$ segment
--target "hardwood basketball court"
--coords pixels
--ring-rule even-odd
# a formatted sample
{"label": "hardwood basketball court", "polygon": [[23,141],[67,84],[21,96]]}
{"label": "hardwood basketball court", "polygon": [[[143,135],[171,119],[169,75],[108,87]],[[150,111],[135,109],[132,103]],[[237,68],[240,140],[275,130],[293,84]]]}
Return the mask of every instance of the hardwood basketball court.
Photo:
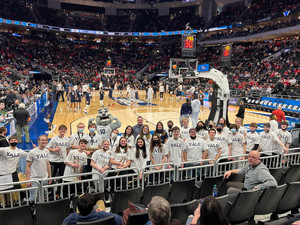
{"label": "hardwood basketball court", "polygon": [[[118,132],[123,133],[127,125],[135,125],[138,116],[142,116],[144,119],[144,124],[148,124],[152,132],[155,128],[155,124],[159,121],[163,122],[165,129],[168,120],[173,120],[175,126],[179,126],[179,118],[181,105],[185,102],[185,98],[178,102],[177,101],[175,96],[171,100],[169,94],[164,94],[164,98],[161,102],[158,94],[152,103],[156,105],[134,105],[128,106],[119,104],[115,101],[110,101],[108,97],[108,92],[105,92],[104,103],[104,107],[108,107],[113,116],[118,117],[122,123],[121,129],[120,127]],[[88,110],[88,114],[84,114],[83,110],[85,106],[84,98],[81,104],[81,110],[74,112],[70,112],[67,107],[67,102],[60,101],[57,107],[55,115],[54,114],[53,124],[57,125],[53,132],[49,133],[49,138],[51,138],[58,134],[58,126],[64,124],[70,128],[67,133],[67,136],[77,131],[76,126],[80,121],[86,124],[85,132],[88,132],[87,126],[89,118],[95,118],[97,111],[100,107],[99,95],[99,91],[94,91],[90,106]],[[261,123],[269,122],[268,116],[251,113],[252,112],[246,109],[244,124],[248,124],[252,122]],[[236,117],[235,115],[239,108],[234,106],[229,106],[228,115],[230,122],[233,123]],[[209,109],[204,106],[204,112],[199,114],[199,120],[205,121],[209,115]],[[145,91],[139,91],[139,98],[145,101]],[[114,93],[114,97],[120,97],[120,90],[116,93]],[[124,98],[126,94],[124,90],[122,94]],[[111,106],[108,106],[109,102]],[[191,127],[191,120],[190,125]]]}

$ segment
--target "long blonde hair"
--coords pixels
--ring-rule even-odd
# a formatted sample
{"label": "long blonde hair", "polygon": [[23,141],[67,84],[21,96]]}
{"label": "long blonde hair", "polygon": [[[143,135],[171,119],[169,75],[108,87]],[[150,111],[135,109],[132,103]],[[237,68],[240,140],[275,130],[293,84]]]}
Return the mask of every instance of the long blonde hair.
{"label": "long blonde hair", "polygon": [[[148,125],[144,125],[141,130],[139,137],[144,138],[144,135],[149,141],[151,137],[149,126]],[[148,133],[145,135],[143,132],[144,127],[147,127],[148,129]]]}

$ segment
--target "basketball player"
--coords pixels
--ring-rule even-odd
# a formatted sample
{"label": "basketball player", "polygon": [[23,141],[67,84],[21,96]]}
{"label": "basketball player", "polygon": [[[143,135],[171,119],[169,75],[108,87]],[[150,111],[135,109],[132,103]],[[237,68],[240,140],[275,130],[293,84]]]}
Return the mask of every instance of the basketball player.
{"label": "basketball player", "polygon": [[73,109],[75,113],[76,111],[75,107],[76,97],[76,93],[73,86],[72,86],[70,91],[69,92],[69,96],[68,94],[70,101],[70,110],[72,113]]}
{"label": "basketball player", "polygon": [[100,93],[99,94],[100,98],[99,96],[100,100],[100,103],[101,107],[104,107],[103,101],[104,99],[104,92],[103,88],[100,88]]}
{"label": "basketball player", "polygon": [[149,85],[147,92],[147,101],[148,105],[152,105],[153,93],[153,89],[151,85]]}
{"label": "basketball player", "polygon": [[192,110],[191,117],[192,122],[192,126],[194,129],[197,125],[201,105],[199,99],[198,101],[198,96],[194,94],[193,97],[193,99],[191,103]]}
{"label": "basketball player", "polygon": [[87,91],[86,95],[85,93],[86,106],[84,110],[84,113],[87,114],[87,109],[89,108],[91,99],[92,98],[92,94],[90,88],[88,88]]}

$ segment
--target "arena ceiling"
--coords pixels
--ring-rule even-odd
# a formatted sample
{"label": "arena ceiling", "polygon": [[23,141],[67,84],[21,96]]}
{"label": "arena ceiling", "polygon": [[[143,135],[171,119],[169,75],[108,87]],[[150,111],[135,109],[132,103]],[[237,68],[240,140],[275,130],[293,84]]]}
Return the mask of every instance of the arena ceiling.
{"label": "arena ceiling", "polygon": [[[191,2],[183,3],[182,4],[182,0],[48,0],[48,5],[52,5],[59,2],[69,3],[73,4],[86,5],[100,7],[105,7],[132,8],[159,8],[166,7],[170,8],[175,7],[181,7],[195,5],[199,5],[206,1],[211,1],[209,0],[192,0]],[[222,7],[227,4],[231,4],[232,3],[242,1],[240,0],[213,0],[218,5]],[[152,5],[148,3],[153,2],[155,3]],[[120,2],[118,3],[112,3],[114,2]]]}

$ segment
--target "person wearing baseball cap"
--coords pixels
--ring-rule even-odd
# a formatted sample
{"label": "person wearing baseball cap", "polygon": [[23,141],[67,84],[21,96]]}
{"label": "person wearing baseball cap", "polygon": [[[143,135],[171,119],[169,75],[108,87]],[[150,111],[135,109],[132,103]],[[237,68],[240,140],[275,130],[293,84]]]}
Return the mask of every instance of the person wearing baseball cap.
{"label": "person wearing baseball cap", "polygon": [[[183,154],[184,162],[192,162],[190,163],[185,163],[185,167],[191,167],[196,165],[198,163],[192,163],[193,161],[197,161],[206,159],[207,157],[207,152],[208,148],[206,142],[201,138],[197,136],[197,133],[195,128],[190,128],[189,131],[189,136],[190,136],[184,143]],[[193,178],[195,175],[195,170],[191,171],[192,170],[188,170],[188,174],[189,178],[191,176],[191,172],[193,172]],[[199,175],[200,169],[199,170],[196,175]]]}
{"label": "person wearing baseball cap", "polygon": [[277,144],[281,146],[286,154],[288,150],[284,145],[279,139],[274,132],[270,131],[270,123],[264,123],[263,128],[265,130],[260,133],[259,141],[259,146],[258,150],[261,152],[263,152],[263,155],[268,156],[269,156],[275,153],[275,154],[277,154],[273,151],[278,150],[277,145]]}
{"label": "person wearing baseball cap", "polygon": [[[290,132],[288,131],[287,130],[288,126],[288,122],[286,121],[282,121],[280,124],[281,129],[279,129],[274,132],[276,135],[287,149],[289,148],[291,143],[292,143],[292,136]],[[285,151],[284,150],[280,145],[277,145],[278,150],[281,152]]]}

